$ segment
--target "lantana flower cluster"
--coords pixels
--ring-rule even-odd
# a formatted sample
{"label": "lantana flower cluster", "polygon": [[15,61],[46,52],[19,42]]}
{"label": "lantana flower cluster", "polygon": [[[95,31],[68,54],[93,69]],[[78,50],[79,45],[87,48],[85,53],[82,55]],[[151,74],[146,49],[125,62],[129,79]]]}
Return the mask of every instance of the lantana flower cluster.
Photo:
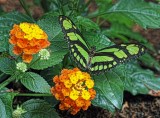
{"label": "lantana flower cluster", "polygon": [[48,42],[48,37],[46,33],[37,25],[32,23],[27,23],[23,22],[25,23],[21,23],[18,25],[15,24],[10,32],[10,37],[9,42],[13,45],[14,45],[13,49],[13,53],[16,55],[21,55],[24,62],[29,63],[30,63],[33,57],[33,54],[35,54],[39,52],[40,50],[45,48],[49,46],[50,44],[49,40]]}
{"label": "lantana flower cluster", "polygon": [[73,70],[64,69],[62,70],[60,75],[58,76],[57,74],[53,79],[54,84],[55,82],[55,86],[51,88],[51,91],[53,95],[54,95],[57,100],[60,100],[60,103],[59,108],[62,110],[68,110],[74,115],[79,111],[82,109],[86,111],[91,104],[91,100],[95,98],[96,93],[94,89],[93,90],[94,85],[94,81],[91,78],[89,74],[85,72],[81,72],[78,68],[74,68]]}

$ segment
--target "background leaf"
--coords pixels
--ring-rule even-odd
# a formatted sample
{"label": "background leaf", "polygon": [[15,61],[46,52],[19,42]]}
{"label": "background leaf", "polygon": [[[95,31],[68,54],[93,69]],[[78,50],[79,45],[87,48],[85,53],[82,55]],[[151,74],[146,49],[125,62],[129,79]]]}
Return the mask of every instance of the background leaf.
{"label": "background leaf", "polygon": [[[146,2],[143,1],[145,0],[119,0],[114,6],[105,13],[108,13],[113,14],[121,13],[121,15],[126,16],[133,20],[144,28],[148,28],[146,27],[153,28],[159,28],[160,26],[160,19],[159,21],[160,15],[160,11],[159,9],[160,5],[154,5],[158,7],[154,7],[153,3],[152,5]],[[111,16],[108,14],[108,18],[109,17]]]}
{"label": "background leaf", "polygon": [[50,93],[50,87],[48,83],[43,79],[45,78],[43,78],[39,75],[35,73],[31,72],[27,72],[22,75],[18,75],[20,76],[18,77],[23,85],[28,89],[31,91],[35,92],[46,93]]}
{"label": "background leaf", "polygon": [[6,113],[5,106],[1,99],[0,100],[0,117],[2,118],[6,118],[7,117]]}
{"label": "background leaf", "polygon": [[116,66],[118,67],[114,69],[114,73],[115,71],[122,79],[123,83],[125,83],[125,90],[129,91],[130,92],[134,95],[141,93],[142,94],[148,94],[149,90],[160,90],[160,78],[156,78],[154,75],[154,73],[150,70],[146,70],[141,68],[138,64],[131,62],[124,65],[122,65]]}
{"label": "background leaf", "polygon": [[104,35],[99,32],[95,33],[97,32],[83,32],[84,38],[85,36],[85,41],[86,41],[88,45],[89,43],[90,48],[95,46],[96,48],[96,50],[102,49],[102,48],[110,46],[114,44],[115,43],[111,42],[109,38],[108,38]]}
{"label": "background leaf", "polygon": [[61,32],[61,28],[59,24],[58,17],[59,16],[54,16],[46,15],[46,16],[39,20],[37,23],[43,30],[47,33],[49,41],[53,40],[53,38],[54,38]]}
{"label": "background leaf", "polygon": [[81,16],[77,16],[77,19],[78,23],[77,24],[88,30],[100,30],[99,26],[94,22],[91,20],[87,18]]}
{"label": "background leaf", "polygon": [[12,114],[13,108],[12,109],[13,99],[16,94],[15,93],[7,92],[7,91],[6,87],[4,90],[3,88],[0,92],[0,118],[12,118]]}
{"label": "background leaf", "polygon": [[144,54],[144,55],[140,57],[140,59],[145,65],[149,67],[154,68],[158,71],[160,71],[160,64],[148,53]]}
{"label": "background leaf", "polygon": [[[95,12],[88,14],[89,17],[93,17],[98,16],[97,18],[100,26],[101,24],[103,28],[103,25],[102,25],[104,22],[106,20],[110,22],[112,24],[116,23],[121,24],[129,28],[131,28],[134,24],[134,23],[128,16],[124,15],[123,15],[120,13],[115,13],[105,15],[106,11],[107,11],[113,6],[116,1],[108,0],[96,0],[96,2],[98,6],[97,10]],[[99,19],[101,18],[104,20]],[[107,16],[109,15],[109,17]]]}
{"label": "background leaf", "polygon": [[8,58],[5,58],[1,57],[0,60],[0,70],[6,74],[10,74],[11,75],[15,73],[16,67],[15,61],[12,60]]}
{"label": "background leaf", "polygon": [[22,104],[22,108],[26,110],[27,112],[23,114],[22,113],[23,118],[60,118],[57,113],[56,113],[54,108],[52,107],[54,106],[52,106],[43,100],[37,99],[33,99],[29,100]]}
{"label": "background leaf", "polygon": [[143,44],[145,46],[152,51],[156,52],[155,51],[155,50],[153,46],[148,42],[146,38],[143,37],[140,33],[136,32],[135,32],[131,29],[122,24],[114,23],[113,23],[109,29],[103,31],[103,34],[110,38],[114,39],[118,39],[117,38],[121,40],[125,43],[129,43],[131,41],[129,40],[134,40],[138,41],[138,42]]}
{"label": "background leaf", "polygon": [[115,108],[115,107],[120,109],[122,105],[123,99],[123,91],[126,90],[130,92],[134,95],[139,94],[148,94],[150,90],[160,90],[160,78],[156,78],[151,70],[146,70],[141,68],[137,63],[132,61],[132,62],[124,64],[119,65],[111,70],[105,73],[98,76],[93,76],[93,77],[95,81],[96,98],[92,101],[93,105],[97,106],[102,107],[105,109],[107,109],[113,112]]}

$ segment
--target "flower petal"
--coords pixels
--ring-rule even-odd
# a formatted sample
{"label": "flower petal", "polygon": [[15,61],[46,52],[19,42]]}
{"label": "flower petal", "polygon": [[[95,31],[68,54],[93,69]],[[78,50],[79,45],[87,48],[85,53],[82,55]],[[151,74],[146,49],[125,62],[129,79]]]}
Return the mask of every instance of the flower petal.
{"label": "flower petal", "polygon": [[22,58],[24,62],[29,63],[32,61],[33,57],[32,55],[28,54],[23,54]]}
{"label": "flower petal", "polygon": [[17,55],[23,54],[22,53],[23,50],[19,47],[17,46],[14,46],[13,49],[13,53]]}

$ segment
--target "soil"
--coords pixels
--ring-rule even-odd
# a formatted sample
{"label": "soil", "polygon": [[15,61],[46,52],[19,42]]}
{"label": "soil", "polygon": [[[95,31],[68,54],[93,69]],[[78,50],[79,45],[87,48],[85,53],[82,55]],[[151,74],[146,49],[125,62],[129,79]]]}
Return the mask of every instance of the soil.
{"label": "soil", "polygon": [[[91,105],[87,111],[80,111],[77,115],[73,116],[68,113],[69,112],[64,111],[60,111],[57,105],[57,111],[60,115],[63,118],[160,118],[160,98],[147,95],[138,95],[134,96],[127,92],[125,92],[124,95],[124,101],[123,106],[121,110],[116,110],[116,112],[115,113],[111,113],[108,111],[98,107],[92,106]],[[159,61],[160,61],[160,55],[159,57],[160,51],[160,39],[159,41],[160,35],[160,30],[158,29],[154,30],[150,29],[148,30],[144,30],[139,27],[138,26],[138,30],[136,26],[135,30],[141,32],[142,34],[148,41],[152,43],[155,48],[157,52],[158,53],[153,54],[155,58]],[[0,4],[3,10],[7,12],[14,11],[12,10],[17,10],[23,13],[24,13],[24,11],[20,4],[18,0],[0,0]],[[44,13],[43,9],[39,6],[34,4],[33,1],[34,0],[26,0],[28,5],[29,5],[30,9],[32,12],[33,17],[37,19],[38,18]]]}
{"label": "soil", "polygon": [[150,96],[146,95],[140,95],[134,96],[127,92],[125,92],[124,101],[124,102],[123,106],[121,110],[116,110],[116,112],[115,113],[111,113],[108,111],[99,107],[92,106],[86,111],[80,111],[77,115],[73,116],[69,114],[66,113],[68,112],[61,111],[57,109],[57,110],[62,116],[60,117],[65,118],[160,118],[160,98]]}

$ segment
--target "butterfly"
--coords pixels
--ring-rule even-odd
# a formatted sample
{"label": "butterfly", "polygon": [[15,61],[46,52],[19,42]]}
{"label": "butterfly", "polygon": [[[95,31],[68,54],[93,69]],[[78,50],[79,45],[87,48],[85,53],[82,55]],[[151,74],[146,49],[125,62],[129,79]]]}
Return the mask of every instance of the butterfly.
{"label": "butterfly", "polygon": [[99,73],[107,71],[121,63],[126,62],[131,59],[134,58],[136,58],[143,54],[145,51],[145,47],[139,44],[123,44],[115,45],[98,50],[97,51],[95,46],[94,46],[90,48],[87,44],[85,40],[80,32],[72,21],[67,17],[62,15],[60,16],[59,17],[59,22],[66,39],[67,39],[70,52],[73,58],[80,68],[86,71],[88,71],[94,74],[99,74]]}

